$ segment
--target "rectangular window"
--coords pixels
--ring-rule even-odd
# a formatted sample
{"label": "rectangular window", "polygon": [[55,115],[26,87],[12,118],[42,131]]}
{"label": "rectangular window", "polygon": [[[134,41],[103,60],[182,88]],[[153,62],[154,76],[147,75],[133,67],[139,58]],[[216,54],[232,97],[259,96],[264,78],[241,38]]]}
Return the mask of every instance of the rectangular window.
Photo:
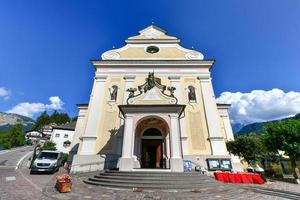
{"label": "rectangular window", "polygon": [[64,138],[68,138],[68,134],[66,134],[65,133]]}
{"label": "rectangular window", "polygon": [[55,134],[55,137],[59,137],[61,135],[59,134]]}

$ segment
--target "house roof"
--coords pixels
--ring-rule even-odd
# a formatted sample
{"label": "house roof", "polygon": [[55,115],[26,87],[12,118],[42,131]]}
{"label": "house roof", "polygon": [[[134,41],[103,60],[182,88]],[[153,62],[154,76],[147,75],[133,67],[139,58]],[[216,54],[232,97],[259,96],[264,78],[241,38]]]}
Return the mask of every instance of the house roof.
{"label": "house roof", "polygon": [[77,121],[74,121],[70,122],[66,124],[60,126],[56,126],[52,128],[54,129],[58,129],[67,130],[75,130],[76,124]]}

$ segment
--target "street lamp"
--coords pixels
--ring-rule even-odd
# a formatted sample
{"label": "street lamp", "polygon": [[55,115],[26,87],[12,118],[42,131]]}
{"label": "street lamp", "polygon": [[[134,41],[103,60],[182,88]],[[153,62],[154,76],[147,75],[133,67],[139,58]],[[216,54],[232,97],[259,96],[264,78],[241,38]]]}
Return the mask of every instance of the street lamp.
{"label": "street lamp", "polygon": [[40,147],[39,141],[38,139],[34,149],[33,156],[31,160],[31,163],[29,168],[31,169],[32,166],[35,158],[36,156],[36,151],[38,147]]}

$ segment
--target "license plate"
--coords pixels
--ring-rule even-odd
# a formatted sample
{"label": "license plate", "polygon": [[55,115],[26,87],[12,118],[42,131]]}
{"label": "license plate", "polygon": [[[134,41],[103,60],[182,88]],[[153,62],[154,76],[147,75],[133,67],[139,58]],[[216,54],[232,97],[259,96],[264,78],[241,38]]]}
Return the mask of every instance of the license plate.
{"label": "license plate", "polygon": [[45,169],[38,169],[38,171],[45,171]]}

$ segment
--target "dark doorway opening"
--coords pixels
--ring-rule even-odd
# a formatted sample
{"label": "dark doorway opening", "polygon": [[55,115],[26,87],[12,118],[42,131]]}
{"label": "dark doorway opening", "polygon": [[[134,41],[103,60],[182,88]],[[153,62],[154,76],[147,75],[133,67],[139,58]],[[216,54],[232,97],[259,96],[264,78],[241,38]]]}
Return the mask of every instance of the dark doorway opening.
{"label": "dark doorway opening", "polygon": [[141,161],[141,168],[163,168],[163,141],[161,132],[158,129],[154,128],[149,128],[144,132],[141,143],[142,147],[142,149],[141,154],[142,152]]}
{"label": "dark doorway opening", "polygon": [[162,168],[163,166],[163,150],[162,139],[142,139],[142,158],[141,167],[144,168]]}

